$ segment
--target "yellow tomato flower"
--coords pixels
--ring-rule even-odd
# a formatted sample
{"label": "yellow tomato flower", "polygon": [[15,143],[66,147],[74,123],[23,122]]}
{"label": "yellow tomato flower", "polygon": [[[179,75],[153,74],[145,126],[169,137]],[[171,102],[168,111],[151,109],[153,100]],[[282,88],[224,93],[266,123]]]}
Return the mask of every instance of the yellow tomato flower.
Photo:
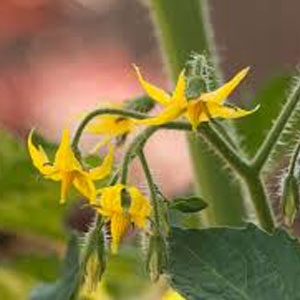
{"label": "yellow tomato flower", "polygon": [[[102,135],[102,141],[95,146],[94,151],[108,144],[112,139],[124,136],[135,129],[136,125],[132,119],[121,116],[115,115],[100,115],[93,120],[86,128],[87,132],[98,135]],[[111,104],[107,107],[114,108],[122,108],[122,105],[115,104],[115,105]]]}
{"label": "yellow tomato flower", "polygon": [[164,295],[162,298],[162,300],[185,300],[185,298],[184,298],[174,290],[173,289],[169,289]]}
{"label": "yellow tomato flower", "polygon": [[[124,235],[127,231],[131,223],[135,224],[140,229],[144,228],[146,224],[146,220],[151,211],[151,207],[147,198],[135,187],[126,187],[121,184],[117,184],[99,190],[100,197],[99,201],[95,203],[98,211],[106,220],[107,224],[109,224],[110,232],[112,240],[111,245],[112,252],[116,253],[121,240]],[[129,198],[129,203],[126,203],[125,195],[122,192],[126,190],[128,192]]]}
{"label": "yellow tomato flower", "polygon": [[53,163],[50,162],[45,152],[41,146],[36,147],[32,141],[33,131],[30,132],[28,139],[28,148],[33,164],[41,173],[45,178],[57,181],[61,181],[61,190],[60,203],[64,203],[66,199],[67,193],[72,183],[80,193],[92,201],[95,201],[96,195],[96,189],[93,180],[99,180],[103,179],[109,175],[113,166],[114,152],[113,146],[111,146],[107,155],[100,166],[87,171],[83,169],[81,165],[75,156],[71,148],[70,141],[70,135],[69,130],[65,129],[63,132],[61,142],[56,153],[55,158]]}
{"label": "yellow tomato flower", "polygon": [[230,119],[242,117],[254,112],[258,107],[249,111],[244,110],[234,106],[230,106],[223,104],[229,95],[239,84],[247,74],[250,68],[246,68],[241,71],[229,81],[215,91],[201,94],[199,98],[188,100],[186,97],[186,80],[184,74],[184,70],[180,73],[175,90],[172,96],[161,89],[144,80],[138,67],[134,66],[140,83],[145,91],[152,99],[166,107],[161,113],[154,117],[142,120],[137,120],[136,123],[151,125],[160,125],[171,121],[184,114],[191,124],[194,130],[196,129],[201,122],[209,121],[212,118],[221,118]]}

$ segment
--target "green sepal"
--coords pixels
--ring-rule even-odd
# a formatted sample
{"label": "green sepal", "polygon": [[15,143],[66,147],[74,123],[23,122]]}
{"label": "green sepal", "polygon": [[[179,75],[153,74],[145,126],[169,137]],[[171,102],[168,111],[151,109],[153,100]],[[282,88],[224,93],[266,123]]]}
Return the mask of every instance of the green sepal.
{"label": "green sepal", "polygon": [[154,108],[155,104],[155,102],[150,98],[146,96],[142,96],[128,101],[123,105],[125,109],[136,111],[136,112],[147,113]]}
{"label": "green sepal", "polygon": [[285,179],[284,183],[282,199],[282,212],[285,225],[291,227],[293,224],[297,215],[297,214],[299,207],[299,188],[297,180],[294,175],[288,175]]}
{"label": "green sepal", "polygon": [[105,245],[104,237],[102,231],[97,228],[92,233],[93,237],[92,238],[91,246],[87,261],[85,265],[85,274],[84,278],[86,285],[87,289],[91,292],[96,291],[99,283],[106,268],[106,264]]}
{"label": "green sepal", "polygon": [[190,197],[182,198],[177,198],[169,204],[169,208],[172,209],[174,209],[184,213],[193,213],[198,212],[206,208],[208,205],[202,198],[194,196]]}
{"label": "green sepal", "polygon": [[193,53],[190,58],[186,64],[186,74],[187,82],[186,97],[189,99],[193,99],[198,98],[202,94],[210,91],[216,88],[215,83],[215,78],[216,78],[214,65],[209,61],[208,57],[204,54]]}
{"label": "green sepal", "polygon": [[195,99],[199,97],[206,89],[206,84],[204,80],[201,76],[194,76],[187,79],[187,83],[186,96],[188,100]]}
{"label": "green sepal", "polygon": [[123,189],[121,193],[121,205],[122,207],[125,211],[129,210],[129,209],[131,205],[131,197],[127,190],[125,189]]}

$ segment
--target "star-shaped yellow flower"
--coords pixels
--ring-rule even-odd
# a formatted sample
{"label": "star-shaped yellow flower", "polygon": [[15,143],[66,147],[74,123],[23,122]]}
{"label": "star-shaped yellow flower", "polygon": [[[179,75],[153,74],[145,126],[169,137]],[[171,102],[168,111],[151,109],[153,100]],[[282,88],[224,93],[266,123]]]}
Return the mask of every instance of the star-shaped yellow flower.
{"label": "star-shaped yellow flower", "polygon": [[[137,227],[141,229],[145,227],[147,218],[150,214],[151,208],[149,201],[136,187],[126,187],[121,184],[117,184],[99,190],[100,199],[95,204],[98,211],[106,220],[110,227],[111,237],[112,237],[111,248],[113,253],[117,252],[120,241],[128,229],[130,224],[134,223]],[[124,195],[124,191],[128,192],[128,198]]]}
{"label": "star-shaped yellow flower", "polygon": [[84,196],[92,201],[95,201],[96,195],[96,189],[93,181],[103,179],[108,176],[111,172],[113,164],[114,154],[113,146],[110,146],[108,153],[100,166],[87,171],[83,169],[81,165],[75,156],[71,148],[70,141],[70,135],[69,130],[65,129],[63,132],[61,142],[55,156],[54,162],[52,164],[48,159],[47,155],[41,146],[36,147],[32,141],[33,131],[30,132],[28,139],[28,149],[34,165],[41,173],[45,178],[57,181],[61,181],[61,191],[60,202],[64,203],[66,199],[67,193],[71,185],[72,184]]}
{"label": "star-shaped yellow flower", "polygon": [[[127,134],[135,129],[136,125],[132,119],[116,115],[101,115],[96,118],[86,127],[86,131],[90,133],[103,136],[101,140],[94,148],[93,152],[106,145],[111,142],[115,138],[119,138]],[[108,108],[109,107],[114,108],[121,108],[124,106],[115,104],[109,104]]]}
{"label": "star-shaped yellow flower", "polygon": [[170,95],[161,89],[144,80],[137,66],[134,66],[140,83],[146,92],[152,99],[166,107],[161,113],[154,117],[142,120],[135,121],[140,124],[155,125],[160,125],[171,121],[184,114],[191,124],[195,131],[199,124],[213,118],[221,118],[230,119],[242,117],[254,112],[258,107],[252,110],[248,111],[242,109],[234,106],[229,106],[223,103],[230,94],[239,84],[247,74],[250,68],[246,68],[241,71],[229,81],[215,91],[201,94],[199,98],[188,100],[186,97],[186,81],[184,73],[184,70],[180,73],[174,93]]}

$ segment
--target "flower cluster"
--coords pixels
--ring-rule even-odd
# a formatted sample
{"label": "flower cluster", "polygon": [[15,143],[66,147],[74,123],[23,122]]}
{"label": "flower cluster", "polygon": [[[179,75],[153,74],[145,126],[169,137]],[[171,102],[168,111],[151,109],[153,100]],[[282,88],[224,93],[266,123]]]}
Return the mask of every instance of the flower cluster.
{"label": "flower cluster", "polygon": [[[187,97],[187,76],[184,69],[180,74],[174,92],[170,94],[148,82],[143,77],[138,67],[134,66],[138,80],[148,96],[154,101],[160,104],[165,108],[155,116],[150,116],[134,110],[128,110],[125,104],[120,106],[110,105],[103,109],[98,109],[99,113],[92,112],[79,127],[81,131],[76,132],[77,142],[71,142],[69,129],[63,130],[61,141],[52,163],[41,146],[36,146],[33,142],[33,130],[28,136],[28,148],[33,164],[47,180],[61,181],[61,189],[60,202],[65,203],[71,184],[79,192],[98,213],[105,224],[109,227],[112,239],[111,244],[112,253],[116,253],[123,236],[128,230],[131,224],[140,229],[145,228],[149,222],[149,228],[156,234],[162,234],[159,228],[159,206],[155,197],[157,187],[151,180],[148,168],[144,168],[145,174],[148,181],[151,197],[151,202],[137,187],[128,185],[126,173],[132,157],[138,156],[138,147],[128,147],[134,152],[128,154],[121,168],[123,173],[119,182],[119,176],[112,176],[114,168],[114,153],[115,147],[121,145],[120,141],[130,133],[145,125],[149,125],[156,128],[184,116],[190,124],[186,123],[192,131],[196,132],[200,124],[215,118],[231,119],[242,117],[254,112],[257,108],[247,111],[232,105],[225,104],[225,100],[247,75],[249,68],[243,69],[225,84],[213,91],[203,91],[194,98]],[[97,148],[106,146],[108,150],[100,165],[94,168],[87,168],[78,150],[78,141],[82,131],[102,136]],[[111,178],[107,186],[97,189],[96,181]],[[141,159],[141,163],[145,165],[145,160]]]}

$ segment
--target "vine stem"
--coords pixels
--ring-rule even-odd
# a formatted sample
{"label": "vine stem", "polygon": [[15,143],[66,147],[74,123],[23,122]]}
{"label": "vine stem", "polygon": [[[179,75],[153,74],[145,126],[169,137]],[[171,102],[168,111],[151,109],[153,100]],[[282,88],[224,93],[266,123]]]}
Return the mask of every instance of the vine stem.
{"label": "vine stem", "polygon": [[80,256],[79,265],[77,287],[75,294],[79,295],[78,294],[80,290],[80,287],[83,281],[84,281],[86,266],[91,255],[93,251],[93,248],[95,244],[95,236],[98,234],[103,235],[103,234],[101,230],[104,224],[103,219],[96,213],[93,221],[87,233],[86,234],[85,242],[82,249]]}
{"label": "vine stem", "polygon": [[[152,126],[148,127],[136,137],[129,147],[124,157],[121,178],[121,182],[125,183],[127,180],[128,166],[132,158],[132,153],[136,152],[138,149],[142,149],[144,145],[151,135],[155,133],[159,129],[170,129],[177,130],[192,131],[192,128],[190,124],[186,122],[179,121],[177,122],[171,122],[158,126]],[[200,128],[199,133],[205,137],[214,147],[217,151],[234,169],[238,170],[240,174],[244,173],[245,168],[247,168],[247,163],[243,161],[231,146],[208,124],[203,124]],[[75,152],[78,152],[78,145],[82,134],[85,128],[93,118],[106,114],[115,115],[137,119],[143,119],[149,117],[147,114],[130,111],[128,110],[112,108],[102,108],[91,112],[81,122],[76,131],[72,141],[72,147]]]}
{"label": "vine stem", "polygon": [[160,231],[160,224],[159,213],[158,200],[156,194],[156,189],[150,170],[148,163],[144,154],[143,150],[141,149],[137,154],[140,160],[149,188],[151,201],[154,213],[154,219],[156,232],[159,233]]}
{"label": "vine stem", "polygon": [[275,223],[273,213],[266,195],[265,189],[261,180],[258,174],[254,174],[253,176],[247,176],[245,183],[247,187],[253,203],[255,210],[257,219],[261,227],[266,231],[272,233],[275,227]]}
{"label": "vine stem", "polygon": [[199,129],[199,133],[211,144],[218,154],[220,156],[243,178],[247,177],[249,169],[247,162],[243,160],[240,156],[232,147],[217,131],[213,129],[213,127],[208,124],[203,124]]}
{"label": "vine stem", "polygon": [[129,164],[136,155],[140,153],[148,139],[161,127],[157,127],[151,126],[152,127],[148,127],[138,135],[130,145],[124,156],[123,161],[122,167],[121,178],[120,180],[122,184],[126,185],[127,181]]}
{"label": "vine stem", "polygon": [[[215,150],[219,156],[227,162],[245,181],[252,199],[254,206],[256,210],[256,214],[261,225],[265,230],[270,231],[274,228],[274,223],[272,213],[267,200],[263,186],[259,178],[259,174],[254,173],[248,162],[243,160],[227,141],[222,138],[219,133],[214,130],[209,124],[203,124],[198,131]],[[192,132],[192,128],[189,123],[181,121],[171,122],[158,126],[152,126],[148,127],[138,135],[130,145],[124,156],[121,174],[121,183],[125,184],[127,183],[128,171],[129,165],[134,157],[139,154],[144,147],[147,141],[157,130],[161,129],[180,130]],[[86,117],[79,126],[74,136],[72,143],[73,149],[77,149],[80,138],[86,125],[94,118],[100,115],[107,114],[117,115],[140,119],[147,118],[149,115],[120,109],[109,109],[103,108],[92,112],[88,115]]]}
{"label": "vine stem", "polygon": [[281,134],[293,112],[300,98],[300,78],[298,78],[298,81],[293,90],[290,96],[273,126],[269,132],[266,138],[258,151],[251,164],[253,169],[257,170],[257,173],[261,171],[272,152],[272,151],[276,144]]}
{"label": "vine stem", "polygon": [[98,116],[108,114],[113,115],[117,115],[130,118],[141,119],[149,117],[145,114],[140,113],[129,110],[113,108],[101,108],[96,110],[95,110],[86,115],[84,119],[81,122],[76,131],[72,141],[72,147],[75,153],[79,153],[78,147],[79,141],[84,130],[88,123],[93,119]]}
{"label": "vine stem", "polygon": [[261,227],[268,232],[272,232],[275,227],[275,223],[273,213],[268,200],[266,194],[263,184],[258,174],[247,161],[243,161],[235,151],[231,147],[231,145],[226,142],[209,124],[204,124],[208,126],[199,130],[207,141],[216,150],[217,154],[227,162],[240,176],[246,185],[248,189],[249,194],[255,210],[257,218]]}

